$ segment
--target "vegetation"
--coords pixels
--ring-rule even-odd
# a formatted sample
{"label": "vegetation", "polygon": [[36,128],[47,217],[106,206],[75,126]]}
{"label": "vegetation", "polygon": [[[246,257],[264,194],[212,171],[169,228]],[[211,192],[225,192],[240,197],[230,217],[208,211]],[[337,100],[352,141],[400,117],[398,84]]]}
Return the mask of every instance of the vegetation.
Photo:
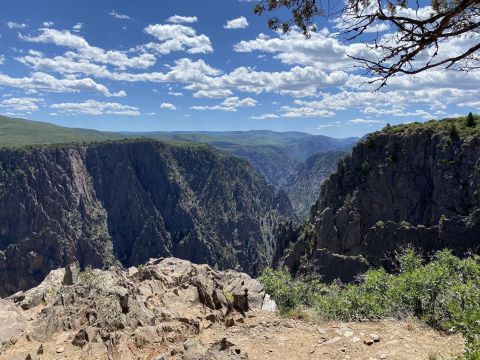
{"label": "vegetation", "polygon": [[[480,136],[480,116],[473,114],[470,116],[454,118],[448,118],[440,120],[432,120],[422,123],[418,122],[407,124],[402,124],[381,129],[383,133],[399,133],[407,135],[415,133],[420,131],[429,130],[444,134],[446,139],[453,135],[462,138],[469,136]],[[469,117],[474,120],[468,120]]]}
{"label": "vegetation", "polygon": [[91,266],[87,266],[79,275],[80,282],[86,287],[89,289],[96,289],[100,287],[101,285],[101,279],[99,275]]}
{"label": "vegetation", "polygon": [[46,123],[20,119],[16,119],[0,116],[0,147],[22,147],[30,145],[61,144],[59,143],[77,143],[102,141],[125,138],[123,135],[92,130],[67,128]]}
{"label": "vegetation", "polygon": [[297,316],[313,311],[315,315],[324,320],[334,320],[349,321],[367,318],[374,319],[394,317],[400,319],[413,315],[436,329],[461,332],[466,340],[465,360],[480,360],[480,258],[475,256],[465,259],[459,259],[446,250],[437,253],[432,261],[425,264],[422,258],[409,248],[397,256],[398,264],[398,272],[394,274],[387,273],[384,269],[369,270],[358,283],[343,286],[338,284],[326,284],[317,279],[293,279],[286,269],[280,270],[265,269],[259,280],[278,305],[283,314]]}
{"label": "vegetation", "polygon": [[469,127],[474,127],[476,126],[476,122],[474,117],[472,113],[471,112],[467,115],[466,122],[466,126]]}
{"label": "vegetation", "polygon": [[361,166],[361,169],[364,174],[368,174],[370,172],[371,168],[368,161],[364,161]]}

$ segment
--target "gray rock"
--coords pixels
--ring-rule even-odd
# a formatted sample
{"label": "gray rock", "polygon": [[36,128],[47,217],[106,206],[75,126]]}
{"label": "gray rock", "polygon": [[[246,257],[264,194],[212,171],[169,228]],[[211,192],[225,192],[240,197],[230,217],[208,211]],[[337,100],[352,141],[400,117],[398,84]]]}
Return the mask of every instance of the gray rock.
{"label": "gray rock", "polygon": [[21,312],[14,304],[9,301],[0,299],[0,353],[4,350],[8,348],[12,345],[25,333],[27,322]]}
{"label": "gray rock", "polygon": [[72,285],[76,284],[79,280],[80,267],[78,262],[74,262],[70,264],[68,264],[65,268],[65,273],[63,281],[63,285]]}

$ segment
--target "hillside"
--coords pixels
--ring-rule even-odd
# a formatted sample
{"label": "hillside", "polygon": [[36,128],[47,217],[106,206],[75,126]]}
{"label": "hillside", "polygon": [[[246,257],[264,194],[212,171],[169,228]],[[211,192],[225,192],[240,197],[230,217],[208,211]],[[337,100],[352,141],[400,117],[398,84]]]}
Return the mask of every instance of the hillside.
{"label": "hillside", "polygon": [[476,123],[468,127],[465,118],[458,118],[390,127],[372,134],[353,148],[353,152],[340,163],[337,171],[323,185],[311,218],[312,236],[306,236],[291,249],[286,261],[293,269],[302,265],[299,257],[307,252],[310,259],[306,268],[320,273],[329,279],[339,277],[346,281],[352,280],[356,273],[365,271],[368,266],[392,268],[396,250],[412,245],[426,255],[444,248],[450,248],[458,255],[478,251],[480,244],[480,200],[478,196],[480,179],[480,119],[476,118]]}
{"label": "hillside", "polygon": [[124,138],[125,136],[118,134],[92,130],[67,128],[46,123],[16,118],[11,118],[0,115],[0,147],[11,147],[44,144],[71,143],[81,143],[86,142],[111,140]]}
{"label": "hillside", "polygon": [[[314,202],[323,179],[331,173],[331,169],[335,168],[338,160],[335,156],[322,157],[321,161],[317,162],[307,159],[316,154],[332,151],[349,151],[357,139],[355,138],[338,139],[320,135],[315,135],[298,132],[276,132],[264,130],[256,130],[243,132],[239,131],[235,132],[157,132],[133,134],[128,132],[124,135],[144,136],[163,140],[206,143],[234,155],[249,160],[276,188],[286,190],[295,212],[302,217],[306,215]],[[312,173],[317,171],[322,175],[311,177]]]}
{"label": "hillside", "polygon": [[66,264],[75,259],[83,266],[103,267],[118,261],[127,266],[142,263],[150,258],[173,255],[201,263],[208,263],[221,269],[236,268],[253,274],[271,262],[278,249],[275,234],[279,222],[291,216],[291,206],[286,196],[276,193],[248,162],[219,152],[206,145],[168,145],[152,140],[130,140],[82,145],[37,146],[24,149],[0,149],[0,296],[31,287],[43,279],[50,270]]}

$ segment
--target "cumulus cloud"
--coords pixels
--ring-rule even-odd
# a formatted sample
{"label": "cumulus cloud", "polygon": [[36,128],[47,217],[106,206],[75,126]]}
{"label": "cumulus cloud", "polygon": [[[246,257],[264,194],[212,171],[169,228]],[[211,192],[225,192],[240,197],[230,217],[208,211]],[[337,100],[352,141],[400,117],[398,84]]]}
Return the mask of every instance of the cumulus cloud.
{"label": "cumulus cloud", "polygon": [[62,112],[71,114],[76,115],[82,114],[87,115],[116,115],[133,116],[137,116],[141,115],[137,107],[130,106],[124,105],[118,103],[106,102],[101,102],[93,100],[88,100],[81,103],[62,103],[52,104],[50,108],[58,110]]}
{"label": "cumulus cloud", "polygon": [[264,34],[259,34],[255,40],[244,40],[234,45],[234,51],[241,53],[250,53],[256,51],[274,54],[275,58],[286,64],[295,64],[320,67],[325,71],[333,71],[338,70],[351,71],[355,70],[355,63],[346,55],[369,58],[372,56],[372,50],[368,49],[364,44],[351,44],[347,46],[342,44],[336,36],[325,29],[316,33],[312,33],[310,38],[306,39],[302,32],[295,29],[286,34],[279,34],[275,37],[270,37]]}
{"label": "cumulus cloud", "polygon": [[143,69],[151,66],[157,62],[154,55],[145,53],[133,57],[129,57],[126,52],[114,50],[105,50],[98,47],[92,46],[81,36],[74,34],[67,30],[63,31],[50,28],[42,28],[38,36],[21,36],[22,40],[38,43],[49,43],[74,49],[77,52],[69,52],[67,57],[74,59],[92,61],[99,63],[107,64],[116,66],[122,69],[127,67],[134,68],[139,68]]}
{"label": "cumulus cloud", "polygon": [[83,91],[99,93],[109,97],[112,96],[127,96],[124,91],[113,93],[105,86],[96,82],[89,78],[78,79],[72,78],[58,79],[48,74],[40,72],[36,72],[29,77],[14,78],[0,73],[0,85],[14,87],[33,92],[40,90],[52,92],[56,92],[73,93]]}
{"label": "cumulus cloud", "polygon": [[191,27],[177,24],[154,24],[146,27],[145,32],[160,41],[159,43],[154,43],[152,42],[138,47],[141,49],[153,51],[159,54],[164,55],[176,51],[185,51],[192,54],[211,53],[213,50],[209,37],[203,34],[197,35],[196,31]]}
{"label": "cumulus cloud", "polygon": [[175,105],[170,103],[165,102],[161,104],[160,107],[162,109],[172,110],[176,110],[177,109]]}
{"label": "cumulus cloud", "polygon": [[176,24],[187,23],[196,23],[198,20],[199,19],[195,16],[185,16],[175,15],[168,18],[167,21],[168,22]]}
{"label": "cumulus cloud", "polygon": [[237,18],[227,21],[227,22],[224,26],[225,29],[241,29],[245,28],[249,26],[248,20],[243,16]]}
{"label": "cumulus cloud", "polygon": [[6,108],[11,111],[20,111],[29,113],[35,111],[39,109],[37,103],[44,101],[40,98],[9,98],[0,102],[0,107]]}
{"label": "cumulus cloud", "polygon": [[257,101],[255,99],[249,98],[240,99],[239,97],[231,97],[226,99],[221,103],[217,105],[213,106],[192,106],[191,109],[193,110],[197,110],[201,111],[206,110],[219,110],[223,111],[236,112],[239,107],[252,107],[257,105]]}

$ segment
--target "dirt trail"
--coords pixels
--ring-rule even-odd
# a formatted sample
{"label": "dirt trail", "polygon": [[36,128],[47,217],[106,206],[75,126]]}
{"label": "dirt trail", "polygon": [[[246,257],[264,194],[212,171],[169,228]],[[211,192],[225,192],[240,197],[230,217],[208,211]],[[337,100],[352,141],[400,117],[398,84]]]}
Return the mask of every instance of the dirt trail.
{"label": "dirt trail", "polygon": [[[246,317],[245,323],[225,329],[222,325],[215,325],[200,334],[200,340],[206,345],[225,337],[249,355],[249,359],[283,359],[287,360],[304,359],[364,359],[368,360],[379,359],[403,360],[447,358],[462,351],[463,347],[463,339],[457,335],[447,335],[437,332],[414,320],[400,321],[387,320],[376,322],[335,323],[313,324],[298,320],[283,319],[273,314],[257,312]],[[373,343],[368,345],[364,342]]]}

